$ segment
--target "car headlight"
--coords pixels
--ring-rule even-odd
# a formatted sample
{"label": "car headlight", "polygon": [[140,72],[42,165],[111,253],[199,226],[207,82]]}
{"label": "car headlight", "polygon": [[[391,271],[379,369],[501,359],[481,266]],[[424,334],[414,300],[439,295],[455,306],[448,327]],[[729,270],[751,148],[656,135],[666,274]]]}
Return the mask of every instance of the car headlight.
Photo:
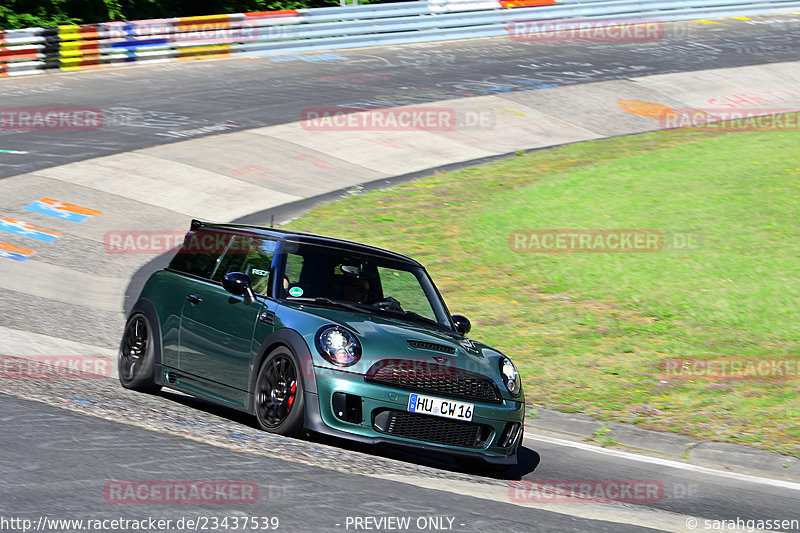
{"label": "car headlight", "polygon": [[316,340],[316,346],[321,356],[331,363],[343,367],[350,366],[356,363],[361,357],[361,346],[356,336],[349,331],[339,326],[328,326],[323,328],[318,332]]}
{"label": "car headlight", "polygon": [[509,392],[515,395],[519,393],[521,387],[519,374],[513,362],[507,357],[503,357],[500,362],[500,368],[504,383]]}

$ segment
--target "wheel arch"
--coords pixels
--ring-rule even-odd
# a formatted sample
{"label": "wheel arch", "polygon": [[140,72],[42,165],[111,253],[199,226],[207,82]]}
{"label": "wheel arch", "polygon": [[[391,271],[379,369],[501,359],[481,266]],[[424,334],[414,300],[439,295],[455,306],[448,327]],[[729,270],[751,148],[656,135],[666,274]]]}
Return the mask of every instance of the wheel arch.
{"label": "wheel arch", "polygon": [[156,370],[154,377],[154,382],[160,386],[165,386],[162,379],[162,344],[161,325],[156,308],[152,301],[143,297],[137,301],[131,309],[126,320],[126,324],[134,314],[140,313],[144,315],[150,324],[152,332],[151,336],[153,344],[153,350],[154,362]]}
{"label": "wheel arch", "polygon": [[266,337],[259,347],[258,352],[250,372],[249,385],[248,411],[252,413],[254,409],[254,397],[255,385],[259,369],[267,356],[276,348],[283,346],[289,349],[297,357],[305,391],[315,394],[317,393],[313,357],[307,343],[300,333],[295,330],[287,328],[283,328],[275,331]]}

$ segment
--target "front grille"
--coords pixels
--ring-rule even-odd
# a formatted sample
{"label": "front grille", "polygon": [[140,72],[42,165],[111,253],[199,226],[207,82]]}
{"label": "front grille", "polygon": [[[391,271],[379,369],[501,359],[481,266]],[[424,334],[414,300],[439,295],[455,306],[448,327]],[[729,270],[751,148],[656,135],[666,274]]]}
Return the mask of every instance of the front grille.
{"label": "front grille", "polygon": [[441,352],[449,354],[455,354],[456,350],[454,347],[449,346],[431,342],[414,340],[408,340],[407,343],[411,346],[417,348]]}
{"label": "front grille", "polygon": [[376,410],[373,414],[373,426],[376,431],[395,436],[439,444],[470,448],[479,448],[485,446],[493,432],[489,426],[470,422],[460,421],[402,411],[388,410]]}
{"label": "front grille", "polygon": [[368,370],[365,379],[369,381],[381,383],[422,392],[428,392],[445,396],[476,401],[493,402],[501,402],[501,396],[492,381],[478,374],[448,366],[418,361],[395,359],[389,359],[377,362]]}

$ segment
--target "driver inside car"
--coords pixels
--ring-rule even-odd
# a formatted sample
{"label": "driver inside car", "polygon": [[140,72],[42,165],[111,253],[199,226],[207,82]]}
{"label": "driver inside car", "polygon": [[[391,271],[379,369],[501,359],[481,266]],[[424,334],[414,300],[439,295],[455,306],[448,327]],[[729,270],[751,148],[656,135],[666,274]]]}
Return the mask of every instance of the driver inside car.
{"label": "driver inside car", "polygon": [[365,303],[369,295],[370,286],[368,280],[362,277],[346,276],[345,282],[342,291],[342,295],[344,300],[357,303]]}

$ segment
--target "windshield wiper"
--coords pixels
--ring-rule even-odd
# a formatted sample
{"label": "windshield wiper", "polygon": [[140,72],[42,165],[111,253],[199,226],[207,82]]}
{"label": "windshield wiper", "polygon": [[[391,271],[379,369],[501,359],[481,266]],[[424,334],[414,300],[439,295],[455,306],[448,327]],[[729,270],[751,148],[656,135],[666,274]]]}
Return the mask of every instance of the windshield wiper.
{"label": "windshield wiper", "polygon": [[285,300],[291,302],[324,304],[341,308],[361,313],[365,313],[365,308],[351,303],[331,299],[323,297],[316,297],[312,298],[306,297],[292,297]]}
{"label": "windshield wiper", "polygon": [[286,298],[286,301],[303,303],[322,304],[337,307],[348,310],[361,313],[371,313],[375,311],[382,311],[391,313],[399,318],[404,318],[416,322],[421,322],[427,325],[432,325],[445,331],[451,331],[449,327],[444,326],[436,321],[411,311],[407,311],[400,309],[389,309],[376,307],[372,305],[351,303],[324,297],[293,297],[291,298]]}
{"label": "windshield wiper", "polygon": [[433,325],[441,329],[449,330],[451,328],[447,328],[438,322],[426,317],[412,311],[408,311],[400,309],[382,308],[377,308],[382,311],[394,313],[394,314],[398,315],[398,318],[406,318],[418,322],[422,322],[426,324]]}

